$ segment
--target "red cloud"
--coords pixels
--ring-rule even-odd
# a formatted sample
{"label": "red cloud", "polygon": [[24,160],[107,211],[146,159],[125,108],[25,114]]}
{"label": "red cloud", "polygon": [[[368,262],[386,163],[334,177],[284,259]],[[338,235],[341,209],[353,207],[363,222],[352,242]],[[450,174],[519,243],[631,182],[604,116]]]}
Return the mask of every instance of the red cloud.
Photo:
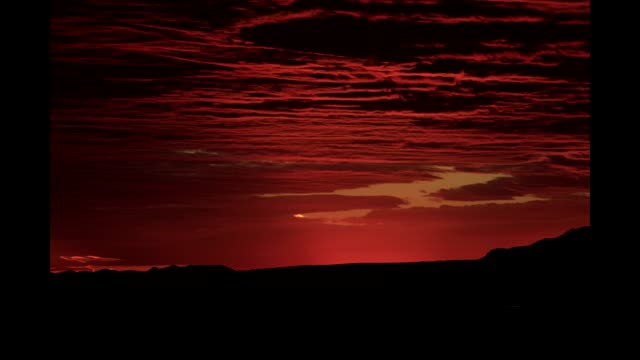
{"label": "red cloud", "polygon": [[94,256],[88,255],[90,256],[60,256],[60,258],[66,261],[72,262],[83,263],[81,264],[101,263],[108,262],[121,261],[121,259],[115,258],[107,258],[98,256]]}

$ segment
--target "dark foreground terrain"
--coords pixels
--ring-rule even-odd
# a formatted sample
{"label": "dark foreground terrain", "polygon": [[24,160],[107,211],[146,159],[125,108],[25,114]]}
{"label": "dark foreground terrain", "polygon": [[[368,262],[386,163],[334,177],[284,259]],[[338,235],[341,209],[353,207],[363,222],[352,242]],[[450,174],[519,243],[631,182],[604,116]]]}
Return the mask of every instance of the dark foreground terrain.
{"label": "dark foreground terrain", "polygon": [[552,319],[572,314],[580,316],[590,296],[592,256],[594,248],[591,227],[570,230],[557,238],[541,240],[529,246],[492,250],[479,260],[378,264],[355,264],[320,266],[305,266],[244,271],[238,271],[222,266],[202,266],[170,267],[143,272],[125,271],[69,272],[50,274],[49,286],[54,316],[58,321],[68,323],[74,318],[81,323],[88,317],[102,317],[103,323],[143,316],[162,323],[170,315],[178,319],[194,319],[207,322],[229,317],[237,318],[268,314],[276,318],[287,316],[300,317],[301,321],[310,321],[310,316],[319,320],[328,317],[360,316],[371,319],[389,318],[431,321],[436,318],[459,319],[482,318],[479,323],[501,319]]}
{"label": "dark foreground terrain", "polygon": [[431,292],[434,297],[448,297],[455,293],[486,297],[496,301],[497,297],[515,303],[534,298],[543,299],[551,291],[556,294],[564,293],[584,279],[592,243],[591,228],[585,227],[571,230],[557,238],[541,240],[531,245],[506,249],[494,249],[478,260],[469,260],[403,263],[366,263],[314,266],[300,266],[239,271],[223,266],[171,266],[159,269],[153,268],[145,272],[135,271],[115,271],[111,270],[50,273],[50,286],[54,289],[108,289],[112,290],[137,289],[250,289],[275,289],[284,288],[307,289],[377,289],[388,288]]}

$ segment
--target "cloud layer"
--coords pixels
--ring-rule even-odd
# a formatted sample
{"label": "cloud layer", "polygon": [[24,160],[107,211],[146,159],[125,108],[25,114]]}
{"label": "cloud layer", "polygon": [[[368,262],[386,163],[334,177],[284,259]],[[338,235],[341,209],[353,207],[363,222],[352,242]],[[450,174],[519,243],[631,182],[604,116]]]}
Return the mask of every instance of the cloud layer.
{"label": "cloud layer", "polygon": [[[88,253],[112,254],[132,264],[215,262],[248,266],[298,263],[306,258],[299,252],[277,251],[272,260],[260,260],[268,239],[240,229],[257,223],[294,249],[294,238],[309,238],[300,226],[319,234],[301,242],[321,242],[320,236],[351,240],[347,227],[323,223],[320,215],[296,220],[292,215],[367,210],[365,220],[386,209],[391,220],[399,213],[420,224],[408,209],[398,211],[405,199],[389,193],[347,198],[338,191],[394,183],[407,184],[436,182],[451,171],[478,175],[503,174],[507,176],[438,190],[431,197],[449,205],[510,201],[525,196],[546,200],[549,212],[565,212],[562,201],[576,201],[576,194],[589,192],[589,96],[590,82],[589,5],[588,1],[533,0],[511,1],[423,0],[198,1],[122,2],[83,0],[51,3],[51,128],[52,262],[60,262],[62,255]],[[588,223],[588,204],[582,203],[563,225]],[[498,229],[485,235],[534,239]],[[479,241],[471,245],[476,253],[493,245]],[[260,198],[258,194],[292,194],[299,196]],[[427,243],[424,233],[403,234]],[[455,232],[441,231],[440,236],[456,238]],[[543,236],[560,228],[549,225]],[[387,243],[396,237],[389,229]],[[366,224],[385,222],[380,217]]]}

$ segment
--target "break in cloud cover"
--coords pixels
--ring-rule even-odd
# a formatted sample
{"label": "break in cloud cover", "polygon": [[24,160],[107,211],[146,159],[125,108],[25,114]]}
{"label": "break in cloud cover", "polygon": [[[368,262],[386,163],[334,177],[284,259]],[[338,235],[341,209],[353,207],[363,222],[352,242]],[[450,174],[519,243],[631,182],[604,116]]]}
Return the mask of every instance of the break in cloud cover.
{"label": "break in cloud cover", "polygon": [[372,261],[411,261],[476,258],[495,247],[522,245],[589,223],[589,2],[561,0],[483,1],[450,0],[354,1],[144,0],[128,4],[122,1],[77,0],[50,2],[51,112],[51,269],[143,268],[157,264],[223,264],[239,269],[290,265]]}

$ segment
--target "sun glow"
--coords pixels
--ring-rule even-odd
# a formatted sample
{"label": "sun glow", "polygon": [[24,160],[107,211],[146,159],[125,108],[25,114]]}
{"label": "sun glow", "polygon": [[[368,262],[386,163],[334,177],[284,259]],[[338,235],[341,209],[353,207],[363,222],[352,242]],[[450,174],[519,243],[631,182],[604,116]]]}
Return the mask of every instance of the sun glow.
{"label": "sun glow", "polygon": [[306,217],[302,214],[294,214],[293,217],[296,218],[303,218]]}

